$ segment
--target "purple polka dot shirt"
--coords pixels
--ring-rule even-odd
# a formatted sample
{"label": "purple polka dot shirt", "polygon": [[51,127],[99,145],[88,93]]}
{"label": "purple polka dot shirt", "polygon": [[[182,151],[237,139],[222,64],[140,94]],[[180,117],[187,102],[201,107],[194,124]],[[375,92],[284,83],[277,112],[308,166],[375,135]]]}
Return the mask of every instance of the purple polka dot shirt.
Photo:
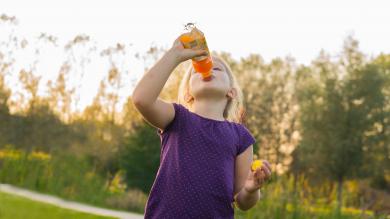
{"label": "purple polka dot shirt", "polygon": [[181,104],[173,103],[175,114],[173,121],[162,132],[159,128],[156,133],[160,136],[161,144],[160,165],[145,207],[145,219],[184,219],[188,218],[205,219],[211,219],[234,218],[233,195],[234,176],[235,158],[256,141],[244,125],[228,121],[215,120],[203,117],[190,111]]}

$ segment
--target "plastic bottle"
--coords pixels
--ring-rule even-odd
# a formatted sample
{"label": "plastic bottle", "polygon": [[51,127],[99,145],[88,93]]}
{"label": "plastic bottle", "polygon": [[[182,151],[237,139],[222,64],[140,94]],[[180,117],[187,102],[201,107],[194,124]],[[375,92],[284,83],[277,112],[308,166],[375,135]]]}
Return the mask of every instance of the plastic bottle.
{"label": "plastic bottle", "polygon": [[208,53],[208,55],[199,57],[196,57],[192,59],[192,63],[194,68],[196,72],[201,73],[202,76],[204,80],[209,80],[211,79],[213,62],[208,48],[204,34],[198,29],[197,29],[193,23],[188,23],[185,27],[186,30],[190,31],[181,35],[180,40],[185,48],[202,49],[206,50]]}

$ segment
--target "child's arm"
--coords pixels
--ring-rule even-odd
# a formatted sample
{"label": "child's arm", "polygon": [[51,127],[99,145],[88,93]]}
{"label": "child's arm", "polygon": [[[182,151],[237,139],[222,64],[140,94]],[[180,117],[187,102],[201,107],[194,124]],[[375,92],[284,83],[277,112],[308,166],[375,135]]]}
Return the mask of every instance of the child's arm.
{"label": "child's arm", "polygon": [[250,145],[244,152],[237,156],[235,163],[235,170],[234,193],[234,199],[237,205],[237,207],[244,211],[248,210],[254,206],[260,198],[260,188],[263,184],[265,180],[269,180],[271,173],[271,168],[267,160],[263,160],[263,165],[259,168],[254,171],[251,170],[251,165],[253,158],[253,145]]}
{"label": "child's arm", "polygon": [[158,98],[161,91],[169,77],[178,64],[191,58],[207,54],[206,50],[200,50],[186,49],[185,50],[178,37],[172,47],[164,55],[141,79],[137,84],[132,95],[132,101],[136,108],[150,124],[162,130],[172,121],[175,115],[173,105]]}
{"label": "child's arm", "polygon": [[237,156],[235,163],[235,169],[234,192],[234,199],[238,208],[244,211],[248,210],[254,206],[260,198],[260,189],[253,192],[248,192],[245,188],[245,184],[248,177],[248,173],[250,169],[253,158],[253,145],[250,145],[244,152]]}
{"label": "child's arm", "polygon": [[253,192],[249,192],[244,188],[242,188],[240,192],[235,196],[235,200],[237,204],[237,207],[241,209],[242,211],[246,211],[252,208],[257,202],[260,198],[260,190],[255,191]]}

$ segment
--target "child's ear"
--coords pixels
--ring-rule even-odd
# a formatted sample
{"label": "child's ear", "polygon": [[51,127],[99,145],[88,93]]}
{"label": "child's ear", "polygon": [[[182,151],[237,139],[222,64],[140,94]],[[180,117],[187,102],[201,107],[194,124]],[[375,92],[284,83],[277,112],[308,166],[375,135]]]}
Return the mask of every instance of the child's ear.
{"label": "child's ear", "polygon": [[187,103],[188,103],[194,98],[187,92],[186,92],[184,98]]}
{"label": "child's ear", "polygon": [[232,99],[236,98],[237,96],[237,90],[235,88],[231,88],[228,92],[226,96]]}

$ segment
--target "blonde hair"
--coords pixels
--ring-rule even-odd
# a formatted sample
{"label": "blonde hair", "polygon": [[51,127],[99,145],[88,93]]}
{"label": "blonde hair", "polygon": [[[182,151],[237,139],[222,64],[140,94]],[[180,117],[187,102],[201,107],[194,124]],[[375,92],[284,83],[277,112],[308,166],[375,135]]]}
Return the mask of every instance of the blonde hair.
{"label": "blonde hair", "polygon": [[[236,90],[236,98],[229,98],[223,113],[223,117],[227,120],[232,122],[243,123],[244,115],[244,109],[243,96],[242,91],[237,81],[237,80],[228,64],[221,58],[217,56],[213,55],[212,56],[213,63],[214,62],[218,61],[224,66],[225,70],[229,77],[230,81],[230,86]],[[187,107],[187,108],[191,108],[194,100],[187,101],[185,97],[186,93],[190,94],[189,89],[189,83],[191,72],[194,71],[192,64],[190,64],[189,68],[185,73],[180,83],[177,102]]]}

